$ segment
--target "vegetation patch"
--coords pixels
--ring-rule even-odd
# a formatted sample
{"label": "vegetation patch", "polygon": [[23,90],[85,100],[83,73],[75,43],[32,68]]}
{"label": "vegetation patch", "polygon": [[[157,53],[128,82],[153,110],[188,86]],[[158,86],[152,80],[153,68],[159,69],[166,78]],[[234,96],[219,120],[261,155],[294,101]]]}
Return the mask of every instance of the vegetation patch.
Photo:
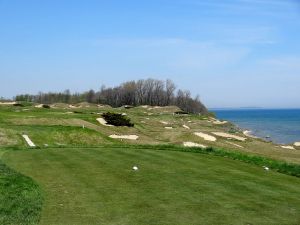
{"label": "vegetation patch", "polygon": [[133,127],[134,125],[130,120],[129,118],[128,118],[124,115],[116,113],[106,112],[108,113],[104,113],[102,116],[105,120],[108,123],[106,124],[117,126],[122,126]]}
{"label": "vegetation patch", "polygon": [[43,201],[40,188],[38,186],[32,179],[21,174],[16,172],[8,167],[0,161],[0,224],[23,224],[21,225],[37,224],[40,219],[41,210]]}

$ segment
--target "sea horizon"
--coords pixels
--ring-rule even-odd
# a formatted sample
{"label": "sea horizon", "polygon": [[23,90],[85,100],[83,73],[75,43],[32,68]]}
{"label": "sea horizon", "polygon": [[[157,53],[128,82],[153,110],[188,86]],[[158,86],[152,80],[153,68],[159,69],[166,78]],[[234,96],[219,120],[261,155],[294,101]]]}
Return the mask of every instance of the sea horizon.
{"label": "sea horizon", "polygon": [[222,109],[218,109],[210,110],[215,113],[218,118],[224,120],[228,120],[242,129],[251,131],[252,134],[260,138],[266,139],[278,144],[292,144],[296,142],[300,141],[300,109],[298,108],[232,108]]}

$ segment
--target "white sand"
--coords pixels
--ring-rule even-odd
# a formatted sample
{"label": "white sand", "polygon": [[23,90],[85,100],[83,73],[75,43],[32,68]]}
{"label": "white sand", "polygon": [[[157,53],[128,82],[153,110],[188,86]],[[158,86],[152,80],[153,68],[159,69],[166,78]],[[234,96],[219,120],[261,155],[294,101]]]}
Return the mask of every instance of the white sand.
{"label": "white sand", "polygon": [[148,108],[150,106],[146,105],[143,105],[140,107],[144,108]]}
{"label": "white sand", "polygon": [[18,102],[0,102],[0,105],[13,105],[17,103]]}
{"label": "white sand", "polygon": [[300,142],[296,142],[295,141],[294,146],[299,147],[300,147]]}
{"label": "white sand", "polygon": [[294,150],[296,149],[292,146],[279,146],[282,148],[287,149]]}
{"label": "white sand", "polygon": [[257,137],[253,135],[252,136],[252,132],[248,130],[244,130],[246,131],[243,131],[243,134],[248,137],[255,138],[259,138]]}
{"label": "white sand", "polygon": [[115,139],[123,139],[136,140],[140,137],[136,135],[111,135],[108,137]]}
{"label": "white sand", "polygon": [[165,129],[173,129],[173,127],[165,127]]}
{"label": "white sand", "polygon": [[245,141],[247,138],[242,137],[235,135],[222,132],[212,132],[213,134],[220,137],[229,138],[235,139],[241,141]]}
{"label": "white sand", "polygon": [[207,146],[200,144],[192,142],[185,142],[182,144],[186,147],[194,147],[207,148]]}
{"label": "white sand", "polygon": [[106,120],[102,118],[97,118],[96,120],[101,124],[104,126],[112,127],[114,125],[107,124]]}
{"label": "white sand", "polygon": [[188,129],[190,129],[190,127],[186,125],[183,125],[183,128]]}
{"label": "white sand", "polygon": [[22,135],[22,136],[30,147],[35,147],[36,146],[31,140],[28,136],[29,135]]}
{"label": "white sand", "polygon": [[202,138],[207,141],[213,141],[213,142],[217,140],[216,137],[210,135],[200,132],[196,132],[194,133],[197,137],[198,136]]}
{"label": "white sand", "polygon": [[229,122],[227,121],[222,121],[217,120],[213,121],[213,124],[220,125],[226,124]]}
{"label": "white sand", "polygon": [[245,148],[242,146],[228,141],[224,141],[227,143],[240,148]]}
{"label": "white sand", "polygon": [[73,105],[69,105],[69,108],[80,108],[78,107]]}

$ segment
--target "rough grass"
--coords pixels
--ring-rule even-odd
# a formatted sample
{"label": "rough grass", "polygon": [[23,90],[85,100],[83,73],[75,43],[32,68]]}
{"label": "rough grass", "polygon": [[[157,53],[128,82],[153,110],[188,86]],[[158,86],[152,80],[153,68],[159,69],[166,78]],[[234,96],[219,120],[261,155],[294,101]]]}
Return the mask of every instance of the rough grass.
{"label": "rough grass", "polygon": [[41,210],[42,206],[42,198],[41,191],[37,184],[30,178],[22,175],[7,167],[0,160],[0,224],[5,225],[21,225],[38,224],[40,217]]}
{"label": "rough grass", "polygon": [[[25,151],[10,151],[4,155],[4,161],[13,168],[31,177],[39,183],[45,192],[45,202],[42,213],[41,224],[106,224],[123,225],[130,224],[149,225],[224,224],[253,224],[270,225],[299,224],[300,220],[299,210],[300,206],[300,179],[271,171],[266,172],[261,167],[208,154],[198,154],[193,152],[171,151],[163,148],[161,152],[143,148],[106,148],[62,149],[49,149]],[[131,169],[135,164],[140,168],[137,173]]]}

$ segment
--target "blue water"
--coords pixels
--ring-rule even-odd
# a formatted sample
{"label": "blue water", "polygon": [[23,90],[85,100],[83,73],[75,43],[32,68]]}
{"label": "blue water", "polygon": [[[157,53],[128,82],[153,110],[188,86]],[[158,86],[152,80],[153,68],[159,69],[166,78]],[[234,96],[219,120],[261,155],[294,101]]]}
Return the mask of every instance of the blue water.
{"label": "blue water", "polygon": [[278,143],[286,144],[295,142],[300,140],[300,109],[237,109],[235,110],[211,110],[216,113],[216,114],[219,119],[228,120],[239,126],[241,128],[251,130],[254,135],[264,138],[269,136],[271,141]]}

